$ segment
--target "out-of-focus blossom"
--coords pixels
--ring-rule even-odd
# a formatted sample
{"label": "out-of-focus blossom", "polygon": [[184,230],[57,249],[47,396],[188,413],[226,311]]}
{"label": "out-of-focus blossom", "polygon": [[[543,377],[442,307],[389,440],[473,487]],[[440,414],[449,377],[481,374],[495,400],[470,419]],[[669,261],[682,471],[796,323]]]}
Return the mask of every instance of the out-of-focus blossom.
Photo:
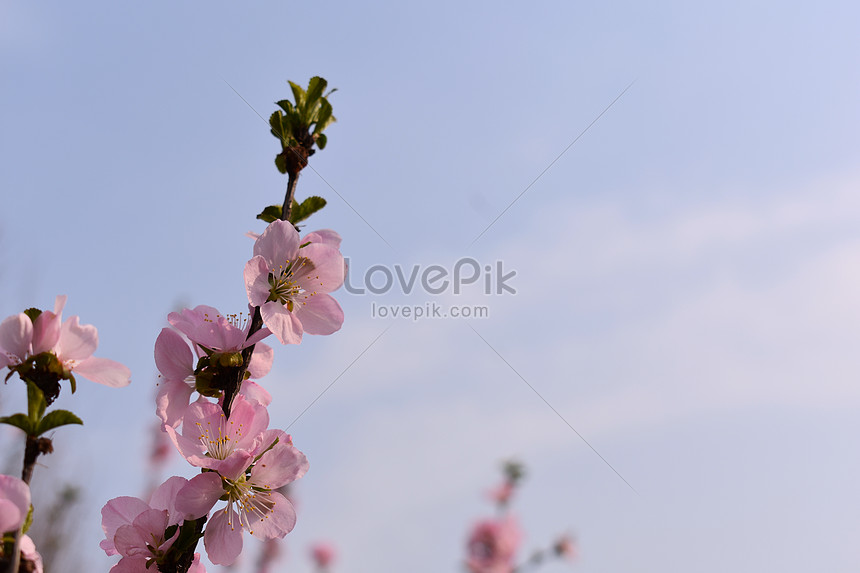
{"label": "out-of-focus blossom", "polygon": [[28,535],[23,535],[20,539],[19,549],[20,549],[21,562],[19,567],[19,571],[27,571],[30,573],[43,573],[43,563],[41,555],[37,552],[36,547],[32,539]]}
{"label": "out-of-focus blossom", "polygon": [[499,505],[506,506],[509,502],[515,490],[515,486],[512,481],[506,480],[501,484],[488,492],[489,498]]}
{"label": "out-of-focus blossom", "polygon": [[324,569],[330,566],[334,561],[336,557],[336,552],[334,546],[327,542],[317,542],[312,545],[310,551],[312,559],[318,568]]}
{"label": "out-of-focus blossom", "polygon": [[11,531],[16,531],[21,528],[28,514],[31,502],[29,486],[23,480],[7,475],[0,475],[0,534]]}
{"label": "out-of-focus blossom", "polygon": [[516,554],[521,541],[521,533],[517,523],[511,515],[503,518],[486,520],[476,523],[468,540],[466,565],[471,573],[510,573],[514,570]]}

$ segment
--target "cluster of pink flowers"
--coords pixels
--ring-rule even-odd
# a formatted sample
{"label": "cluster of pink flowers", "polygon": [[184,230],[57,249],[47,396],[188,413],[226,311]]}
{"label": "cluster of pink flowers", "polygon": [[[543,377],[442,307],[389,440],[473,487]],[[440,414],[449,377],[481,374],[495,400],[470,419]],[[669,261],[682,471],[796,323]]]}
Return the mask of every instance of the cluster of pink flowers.
{"label": "cluster of pink flowers", "polygon": [[[171,313],[155,344],[155,361],[161,376],[155,410],[169,439],[188,463],[202,471],[190,479],[173,476],[158,488],[149,502],[127,497],[110,500],[102,511],[105,537],[101,547],[110,555],[121,555],[121,560],[110,570],[115,573],[156,571],[163,563],[176,559],[177,547],[184,528],[204,523],[203,543],[210,562],[220,565],[232,565],[242,551],[244,530],[263,541],[282,538],[294,528],[297,516],[291,502],[277,490],[302,477],[308,470],[308,460],[284,431],[268,428],[271,395],[257,382],[271,371],[274,351],[262,341],[272,334],[283,344],[300,344],[303,334],[330,334],[340,329],[344,313],[330,293],[343,285],[345,261],[339,251],[340,238],[334,231],[318,231],[301,238],[292,223],[275,220],[256,241],[252,257],[245,266],[244,277],[249,306],[249,319],[223,315],[214,307],[202,306]],[[204,571],[197,553],[190,570],[196,573]]]}

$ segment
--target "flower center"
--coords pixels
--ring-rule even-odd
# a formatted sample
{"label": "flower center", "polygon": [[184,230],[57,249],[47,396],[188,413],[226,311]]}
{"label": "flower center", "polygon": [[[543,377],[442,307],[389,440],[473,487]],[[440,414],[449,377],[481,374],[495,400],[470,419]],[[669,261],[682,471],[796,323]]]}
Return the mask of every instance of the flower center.
{"label": "flower center", "polygon": [[233,522],[234,514],[234,502],[238,511],[239,521],[237,525],[246,529],[253,535],[253,523],[267,519],[273,513],[276,502],[271,496],[271,490],[248,481],[244,475],[234,481],[228,480],[225,487],[228,497],[226,511],[228,515],[228,523],[232,530],[235,526]]}
{"label": "flower center", "polygon": [[270,270],[268,280],[270,287],[270,293],[268,301],[281,302],[291,313],[294,309],[296,304],[306,304],[303,300],[316,293],[306,291],[299,283],[297,279],[299,274],[310,272],[315,268],[312,261],[304,257],[299,257],[294,261],[286,260],[284,264]]}
{"label": "flower center", "polygon": [[[235,448],[237,442],[241,439],[243,430],[243,424],[236,425],[234,421],[227,421],[222,412],[221,417],[221,421],[215,429],[210,421],[204,423],[196,422],[199,432],[199,441],[207,451],[207,455],[215,459],[224,460],[232,453]],[[225,425],[225,421],[229,426],[229,432]]]}

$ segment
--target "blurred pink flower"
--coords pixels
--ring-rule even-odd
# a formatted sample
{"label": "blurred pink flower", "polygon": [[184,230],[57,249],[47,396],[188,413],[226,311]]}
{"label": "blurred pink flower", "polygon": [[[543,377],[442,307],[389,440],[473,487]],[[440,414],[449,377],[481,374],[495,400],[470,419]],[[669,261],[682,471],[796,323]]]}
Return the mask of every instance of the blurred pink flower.
{"label": "blurred pink flower", "polygon": [[514,570],[516,553],[521,541],[521,533],[515,520],[510,515],[503,518],[484,520],[475,525],[468,540],[466,565],[471,573],[510,573]]}
{"label": "blurred pink flower", "polygon": [[498,504],[503,506],[508,504],[515,490],[514,484],[511,481],[507,480],[505,482],[489,491],[488,494],[491,500]]}
{"label": "blurred pink flower", "polygon": [[284,221],[273,221],[255,243],[252,258],[245,266],[244,277],[250,305],[259,307],[264,323],[283,344],[299,344],[304,333],[326,335],[341,329],[344,317],[343,312],[336,300],[328,294],[342,286],[344,279],[344,260],[338,249],[339,236],[332,231],[319,231],[304,238],[309,240],[302,243],[294,226]]}
{"label": "blurred pink flower", "polygon": [[315,564],[320,568],[326,568],[335,561],[336,553],[334,546],[327,542],[317,542],[311,546],[311,556]]}
{"label": "blurred pink flower", "polygon": [[[37,552],[36,547],[32,539],[27,535],[22,535],[20,541],[21,564],[18,571],[29,571],[33,573],[43,573],[43,563],[41,555]],[[23,562],[29,562],[33,568],[28,568]]]}
{"label": "blurred pink flower", "polygon": [[12,476],[0,475],[0,534],[20,529],[28,514],[31,502],[29,486],[22,480]]}

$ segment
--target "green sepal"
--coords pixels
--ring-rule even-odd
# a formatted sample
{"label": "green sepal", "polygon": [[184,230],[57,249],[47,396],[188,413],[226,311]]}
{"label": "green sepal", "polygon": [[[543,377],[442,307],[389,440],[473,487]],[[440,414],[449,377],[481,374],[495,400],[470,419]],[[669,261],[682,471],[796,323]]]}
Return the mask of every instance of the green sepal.
{"label": "green sepal", "polygon": [[246,472],[250,472],[251,468],[260,460],[263,455],[275,447],[279,442],[280,438],[278,437],[264,450],[254,458],[254,459],[246,470]]}
{"label": "green sepal", "polygon": [[175,524],[170,526],[165,530],[164,535],[164,539],[169,539],[173,537],[173,536],[176,532],[178,530],[179,524]]}
{"label": "green sepal", "polygon": [[68,381],[69,379],[72,394],[76,393],[76,380],[74,376],[70,372],[68,375]]}
{"label": "green sepal", "polygon": [[18,428],[25,432],[28,435],[32,435],[32,425],[30,418],[26,415],[22,413],[19,413],[0,418],[0,424],[7,424]]}
{"label": "green sepal", "polygon": [[35,429],[36,426],[43,417],[47,404],[43,391],[33,382],[27,381],[28,407],[28,416],[32,423],[31,428]]}
{"label": "green sepal", "polygon": [[34,435],[39,436],[52,429],[66,425],[73,424],[83,425],[82,420],[77,416],[71,412],[66,410],[54,410],[41,419]]}
{"label": "green sepal", "polygon": [[34,324],[38,317],[42,312],[40,309],[34,308],[30,308],[23,310],[24,314],[28,316]]}
{"label": "green sepal", "polygon": [[270,205],[255,217],[267,223],[279,220],[282,214],[283,209],[281,205]]}
{"label": "green sepal", "polygon": [[31,504],[24,522],[22,526],[22,534],[26,534],[32,525],[33,521],[34,506]]}
{"label": "green sepal", "polygon": [[299,203],[294,201],[290,216],[290,222],[295,224],[304,220],[323,208],[327,203],[324,198],[317,196],[312,196]]}

